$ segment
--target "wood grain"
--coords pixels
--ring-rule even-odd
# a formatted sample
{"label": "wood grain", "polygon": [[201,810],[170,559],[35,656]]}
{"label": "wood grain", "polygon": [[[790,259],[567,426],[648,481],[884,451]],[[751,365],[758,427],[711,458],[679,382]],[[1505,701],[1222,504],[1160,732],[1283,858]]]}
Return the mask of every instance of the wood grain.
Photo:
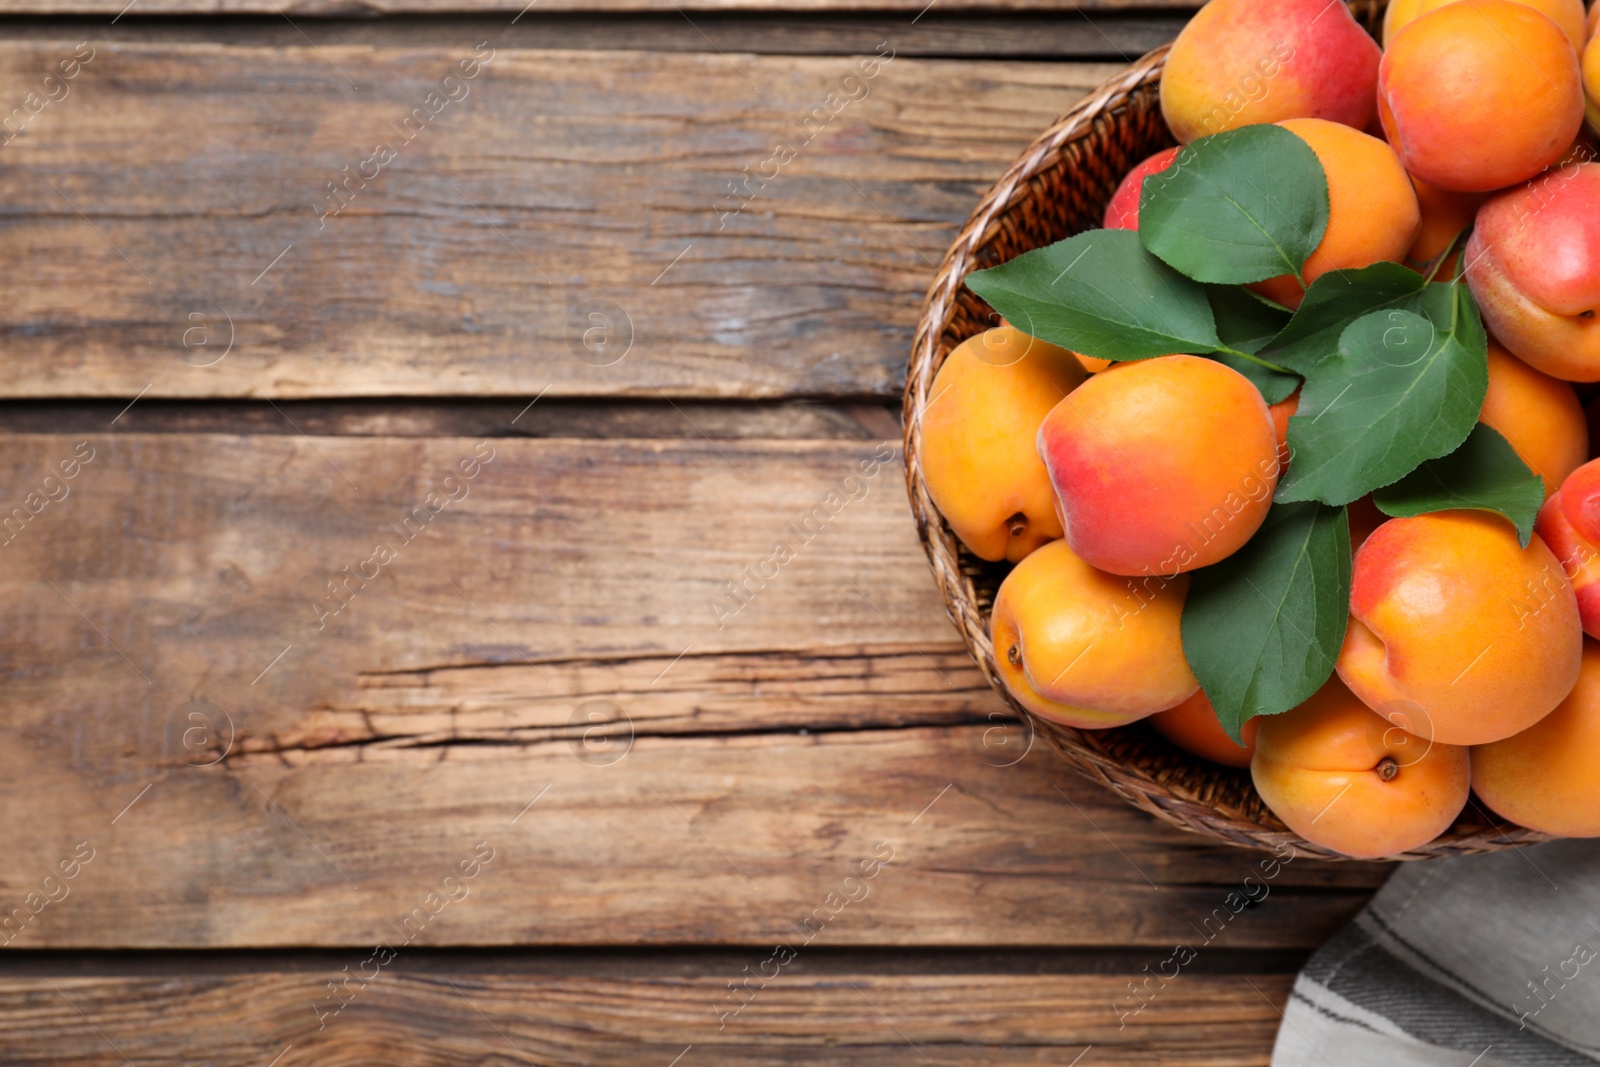
{"label": "wood grain", "polygon": [[404,955],[350,997],[347,1008],[318,1022],[313,1004],[330,1004],[326,974],[261,973],[210,977],[0,979],[0,1039],[10,1064],[136,1065],[179,1062],[258,1067],[278,1056],[277,1067],[382,1063],[418,1067],[463,1064],[608,1064],[665,1067],[669,1064],[795,1065],[1056,1064],[1162,1064],[1171,1067],[1265,1067],[1290,981],[1280,975],[1183,975],[1163,990],[1142,1015],[1120,1029],[1111,1006],[1124,991],[1122,977],[1039,975],[886,975],[814,965],[802,954],[731,1019],[718,1019],[727,984],[763,959],[758,953],[720,973],[692,961],[674,973],[585,977],[562,974],[411,973]]}
{"label": "wood grain", "polygon": [[[475,33],[430,49],[345,45],[287,48],[89,43],[93,56],[2,150],[0,269],[10,281],[0,324],[12,360],[0,396],[309,397],[398,396],[895,397],[917,311],[934,264],[982,192],[1040,129],[1116,68],[1102,64],[993,63],[895,58],[863,79],[860,57],[519,50],[487,42]],[[42,72],[73,54],[75,42],[0,44],[0,115],[41,88]],[[471,79],[443,80],[476,49],[491,61]],[[794,158],[775,162],[779,142]]]}
{"label": "wood grain", "polygon": [[[418,935],[417,944],[761,943],[795,929],[881,841],[896,852],[868,899],[825,931],[830,944],[1166,945],[1195,936],[1259,864],[1259,855],[1208,846],[1152,821],[1063,770],[1010,725],[955,643],[907,519],[894,447],[866,441],[501,440],[106,434],[69,482],[44,478],[79,447],[74,436],[24,435],[0,441],[0,501],[68,488],[1,546],[8,723],[0,738],[0,803],[14,818],[0,869],[0,915],[21,903],[80,841],[96,851],[63,901],[43,907],[15,939],[15,948],[357,945],[388,935],[480,841],[498,850],[480,888]],[[1382,866],[1284,864],[1265,902],[1216,928],[1218,947],[1310,947],[1361,905]],[[369,580],[350,579],[383,543],[396,552]],[[439,509],[410,541],[400,531],[417,504]],[[445,476],[476,455],[477,475],[450,485]],[[744,606],[727,610],[728,582],[744,583]],[[791,545],[789,562],[767,568],[780,540]]]}
{"label": "wood grain", "polygon": [[[468,12],[502,12],[513,17],[524,6],[509,0],[285,0],[280,10],[293,16],[368,16],[402,12],[441,14]],[[855,11],[900,12],[913,17],[928,6],[925,0],[686,0],[677,7],[690,12],[735,12],[768,11],[829,13]],[[963,0],[961,7],[981,12],[1006,11],[1116,11],[1146,9],[1189,12],[1199,6],[1197,0]],[[270,0],[139,0],[136,11],[145,15],[177,14],[194,15],[278,14]],[[110,0],[5,0],[0,12],[16,15],[116,15],[123,9]],[[669,0],[541,0],[541,11],[623,13],[673,11]]]}
{"label": "wood grain", "polygon": [[[1189,16],[1187,10],[1103,9],[942,10],[937,5],[915,19],[881,10],[808,12],[744,10],[698,11],[691,17],[665,6],[660,12],[610,13],[553,12],[536,5],[511,23],[505,14],[451,12],[447,26],[463,40],[493,40],[498,47],[548,50],[635,51],[834,56],[872,53],[881,41],[891,41],[899,57],[1127,61],[1173,39]],[[321,16],[309,27],[273,14],[263,17],[139,16],[142,1],[120,20],[96,25],[93,39],[111,44],[212,44],[259,47],[304,48],[303,28],[321,46],[433,49],[439,45],[442,19],[436,15],[385,12],[382,18]],[[80,40],[82,23],[62,16],[9,20],[6,39],[14,42]]]}

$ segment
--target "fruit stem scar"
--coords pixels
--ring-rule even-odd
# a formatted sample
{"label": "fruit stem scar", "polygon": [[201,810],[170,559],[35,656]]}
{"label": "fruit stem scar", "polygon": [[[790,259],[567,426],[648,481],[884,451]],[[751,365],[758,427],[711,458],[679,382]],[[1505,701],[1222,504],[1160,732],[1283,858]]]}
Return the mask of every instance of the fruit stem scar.
{"label": "fruit stem scar", "polygon": [[1399,774],[1400,766],[1394,758],[1386,756],[1380,761],[1375,769],[1380,779],[1387,782],[1392,780]]}
{"label": "fruit stem scar", "polygon": [[1014,513],[1007,521],[1009,535],[1015,537],[1019,537],[1026,531],[1027,525],[1027,518],[1022,512]]}
{"label": "fruit stem scar", "polygon": [[1011,665],[1021,667],[1022,659],[1020,648],[1017,644],[1012,644],[1007,651],[1007,660]]}

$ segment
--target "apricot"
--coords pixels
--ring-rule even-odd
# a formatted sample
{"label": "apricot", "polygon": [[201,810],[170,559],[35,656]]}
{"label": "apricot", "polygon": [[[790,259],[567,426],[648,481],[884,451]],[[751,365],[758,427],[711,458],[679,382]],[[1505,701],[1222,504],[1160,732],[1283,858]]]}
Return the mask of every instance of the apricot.
{"label": "apricot", "polygon": [[1157,153],[1142,162],[1126,175],[1111,198],[1105,214],[1104,227],[1110,229],[1123,229],[1136,230],[1138,226],[1138,216],[1145,179],[1169,168],[1179,151],[1180,147],[1173,147]]}
{"label": "apricot", "polygon": [[1535,181],[1492,197],[1481,207],[1466,252],[1468,281],[1488,328],[1511,353],[1541,372],[1570,381],[1600,381],[1600,167],[1600,163],[1584,163],[1548,172]]}
{"label": "apricot", "polygon": [[1587,35],[1590,40],[1600,34],[1600,4],[1595,4],[1590,10],[1587,25]]}
{"label": "apricot", "polygon": [[1470,774],[1468,748],[1423,739],[1379,719],[1335,677],[1297,709],[1262,719],[1251,769],[1256,789],[1271,810],[1304,839],[1357,859],[1376,859],[1396,855],[1430,842],[1451,826],[1466,804]]}
{"label": "apricot", "polygon": [[1572,385],[1534,370],[1491,340],[1488,351],[1488,388],[1479,420],[1504,436],[1522,460],[1543,478],[1547,499],[1588,457],[1589,436],[1586,414]]}
{"label": "apricot", "polygon": [[1584,464],[1566,478],[1541,509],[1535,528],[1559,561],[1560,575],[1573,587],[1583,630],[1593,637],[1600,637],[1600,459]]}
{"label": "apricot", "polygon": [[951,352],[933,380],[929,403],[922,414],[921,461],[928,493],[955,533],[980,559],[1019,561],[1042,544],[1063,536],[1049,477],[1035,444],[1037,430],[1048,413],[1085,379],[1085,373],[1073,353],[1037,339],[1007,324],[968,339]]}
{"label": "apricot", "polygon": [[[1586,15],[1583,0],[1515,0],[1552,18],[1567,36],[1574,50],[1581,50],[1586,39]],[[1421,16],[1456,0],[1395,0],[1388,5],[1383,28],[1383,38],[1387,43],[1404,26]]]}
{"label": "apricot", "polygon": [[1288,422],[1298,411],[1301,389],[1297,386],[1293,393],[1285,399],[1269,405],[1269,413],[1272,417],[1280,461],[1280,471],[1287,468],[1291,455],[1287,440]]}
{"label": "apricot", "polygon": [[1082,367],[1087,374],[1095,374],[1105,370],[1112,366],[1115,361],[1086,356],[1080,353],[1077,358]]}
{"label": "apricot", "polygon": [[[1421,218],[1415,189],[1398,156],[1388,144],[1359,130],[1323,119],[1294,119],[1277,124],[1302,138],[1312,149],[1326,172],[1330,203],[1327,227],[1323,239],[1301,269],[1307,284],[1330,270],[1362,268],[1378,261],[1400,261],[1416,240]],[[1299,282],[1290,275],[1257,283],[1256,290],[1286,306],[1297,308],[1304,294]]]}
{"label": "apricot", "polygon": [[1337,663],[1338,676],[1366,704],[1405,730],[1446,744],[1471,745],[1501,740],[1530,726],[1552,710],[1569,693],[1577,677],[1583,639],[1577,602],[1554,554],[1536,534],[1524,549],[1509,521],[1488,511],[1452,510],[1390,520],[1371,534],[1354,557],[1350,622]]}
{"label": "apricot", "polygon": [[1420,225],[1417,236],[1406,256],[1412,263],[1420,265],[1429,263],[1448,249],[1453,241],[1472,224],[1478,209],[1488,197],[1488,193],[1454,192],[1433,186],[1417,178],[1412,178],[1420,210]]}
{"label": "apricot", "polygon": [[1240,548],[1264,522],[1280,470],[1274,423],[1259,390],[1242,375],[1221,363],[1185,354],[1124,363],[1090,379],[1051,410],[1039,429],[1038,446],[1056,491],[1067,541],[1080,558],[1100,569],[1123,575],[1174,575],[1219,561]]}
{"label": "apricot", "polygon": [[1260,721],[1259,717],[1253,717],[1244,723],[1241,729],[1242,746],[1234,741],[1221,726],[1210,701],[1202,689],[1176,706],[1151,716],[1149,721],[1155,730],[1184,751],[1222,765],[1241,768],[1248,767],[1255,749],[1255,740]]}
{"label": "apricot", "polygon": [[1172,132],[1181,143],[1242,126],[1311,116],[1363,129],[1373,120],[1380,49],[1343,5],[1322,0],[1211,0],[1189,21],[1170,49],[1160,87],[1161,109]]}
{"label": "apricot", "polygon": [[1065,541],[1054,541],[1027,556],[1006,578],[997,593],[991,620],[991,635],[998,670],[1008,691],[1026,710],[1075,728],[1096,729],[1125,724],[1181,703],[1199,687],[1184,657],[1179,626],[1189,578],[1151,579],[1139,582],[1101,572],[1079,558]]}
{"label": "apricot", "polygon": [[1472,786],[1489,809],[1522,826],[1562,837],[1600,837],[1600,644],[1585,640],[1578,682],[1571,693],[1551,713],[1525,731],[1504,740],[1472,749]]}
{"label": "apricot", "polygon": [[1514,0],[1458,0],[1418,17],[1396,32],[1383,55],[1379,76],[1378,112],[1388,138],[1410,173],[1437,187],[1459,192],[1490,191],[1528,180],[1559,160],[1575,140],[1583,120],[1584,102],[1577,57],[1564,31],[1548,16]]}
{"label": "apricot", "polygon": [[1377,508],[1370,494],[1354,501],[1347,505],[1347,516],[1350,532],[1352,552],[1358,551],[1367,538],[1390,518]]}
{"label": "apricot", "polygon": [[[1584,50],[1582,61],[1583,78],[1586,92],[1586,115],[1591,127],[1600,133],[1600,43],[1600,34],[1595,34]],[[1600,6],[1596,6],[1593,13],[1600,13]],[[1591,16],[1591,23],[1595,22]]]}

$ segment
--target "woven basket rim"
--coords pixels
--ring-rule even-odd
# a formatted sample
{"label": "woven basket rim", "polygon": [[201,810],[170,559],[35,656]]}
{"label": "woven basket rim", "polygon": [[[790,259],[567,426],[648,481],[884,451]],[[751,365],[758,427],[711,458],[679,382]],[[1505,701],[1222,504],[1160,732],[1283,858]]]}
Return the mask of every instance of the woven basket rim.
{"label": "woven basket rim", "polygon": [[[1127,803],[1186,831],[1242,848],[1278,850],[1287,844],[1306,854],[1340,861],[1350,858],[1303,839],[1260,805],[1258,811],[1244,811],[1176,783],[1158,779],[1148,769],[1113,756],[1103,742],[1113,731],[1081,731],[1051,722],[1024,709],[1004,688],[996,667],[987,618],[961,546],[926,490],[920,458],[921,416],[934,377],[949,351],[966,336],[953,333],[959,294],[978,257],[1004,227],[1009,213],[1037,190],[1032,181],[1052,168],[1069,166],[1067,148],[1116,120],[1136,94],[1156,91],[1169,46],[1155,49],[1097,88],[1037,137],[987,192],[946,253],[929,287],[913,342],[903,402],[905,471],[911,511],[948,613],[989,684],[1034,731],[1045,736],[1075,771],[1113,791]],[[1387,858],[1413,860],[1491,852],[1547,840],[1549,836],[1520,826],[1496,824],[1474,797],[1457,823],[1430,844]],[[1374,27],[1386,4],[1360,0],[1350,5]]]}

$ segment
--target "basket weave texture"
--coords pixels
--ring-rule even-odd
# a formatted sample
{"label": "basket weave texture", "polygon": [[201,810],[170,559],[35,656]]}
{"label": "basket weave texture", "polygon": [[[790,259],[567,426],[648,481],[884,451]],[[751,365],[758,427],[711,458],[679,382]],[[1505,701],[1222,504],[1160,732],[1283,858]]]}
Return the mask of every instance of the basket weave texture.
{"label": "basket weave texture", "polygon": [[[1246,771],[1215,765],[1179,750],[1144,723],[1102,731],[1078,731],[1030,714],[1008,695],[998,675],[989,630],[990,609],[1007,565],[983,562],[961,545],[928,495],[920,462],[921,418],[934,377],[951,349],[997,322],[990,308],[962,284],[969,273],[999,264],[1025,252],[1100,225],[1107,202],[1123,176],[1144,158],[1174,143],[1159,110],[1158,87],[1167,52],[1165,46],[1146,55],[1093,92],[1039,136],[984,197],[945,256],[929,289],[914,340],[903,404],[906,469],[911,509],[949,613],[989,683],[1075,770],[1157,818],[1210,839],[1247,848],[1274,849],[1288,843],[1304,853],[1334,859],[1345,858],[1292,832],[1261,802]],[[1489,852],[1546,840],[1545,834],[1495,821],[1474,797],[1455,826],[1430,844],[1392,858],[1407,860]],[[1349,4],[1357,19],[1376,32],[1386,3],[1360,0]]]}

